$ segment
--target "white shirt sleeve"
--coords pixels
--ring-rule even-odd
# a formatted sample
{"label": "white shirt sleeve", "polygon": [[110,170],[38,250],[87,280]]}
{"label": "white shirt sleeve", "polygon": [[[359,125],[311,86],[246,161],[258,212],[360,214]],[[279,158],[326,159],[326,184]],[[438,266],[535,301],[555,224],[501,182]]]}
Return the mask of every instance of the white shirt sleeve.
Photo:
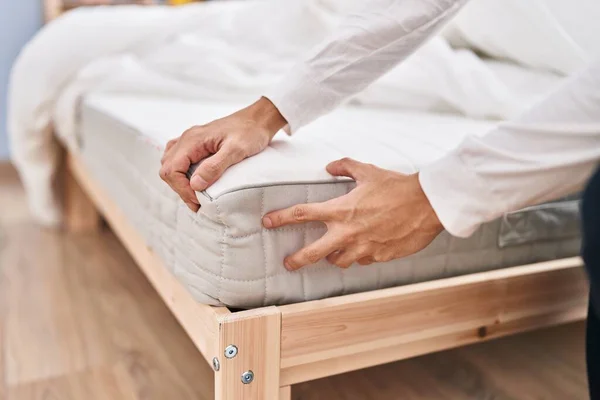
{"label": "white shirt sleeve", "polygon": [[378,78],[408,56],[459,10],[469,0],[368,0],[359,11],[346,17],[335,31],[334,35],[315,49],[309,57],[292,68],[280,83],[265,95],[278,109],[288,123],[286,130],[289,134],[332,110],[349,97],[361,91]]}
{"label": "white shirt sleeve", "polygon": [[420,181],[425,192],[441,222],[452,235],[463,237],[471,235],[479,225],[499,217],[504,213],[573,193],[581,189],[597,166],[600,159],[600,62],[596,62],[571,78],[547,98],[535,106],[519,118],[503,124],[483,137],[469,137],[451,153],[420,171]]}

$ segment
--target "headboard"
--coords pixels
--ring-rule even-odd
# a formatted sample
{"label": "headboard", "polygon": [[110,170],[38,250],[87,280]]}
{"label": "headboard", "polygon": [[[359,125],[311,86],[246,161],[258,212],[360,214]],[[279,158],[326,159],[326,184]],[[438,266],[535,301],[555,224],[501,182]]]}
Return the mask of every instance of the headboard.
{"label": "headboard", "polygon": [[145,5],[158,4],[170,4],[174,5],[187,3],[195,1],[203,1],[201,0],[43,0],[44,4],[44,13],[46,22],[58,17],[62,13],[70,9],[82,6],[105,5],[141,4]]}

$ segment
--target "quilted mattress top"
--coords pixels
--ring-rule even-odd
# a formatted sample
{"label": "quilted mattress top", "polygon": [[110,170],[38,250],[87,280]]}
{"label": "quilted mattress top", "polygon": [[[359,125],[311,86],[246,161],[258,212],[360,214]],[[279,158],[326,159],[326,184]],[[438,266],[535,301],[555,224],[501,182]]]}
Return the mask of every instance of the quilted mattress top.
{"label": "quilted mattress top", "polygon": [[[348,178],[334,178],[325,171],[326,164],[339,158],[348,157],[400,172],[411,173],[440,157],[459,144],[466,135],[482,135],[494,126],[493,122],[469,119],[456,116],[404,111],[367,109],[358,107],[347,107],[320,119],[302,129],[292,139],[282,132],[278,133],[269,147],[262,153],[230,168],[214,185],[207,189],[206,194],[214,199],[224,194],[247,188],[292,184],[330,183]],[[167,141],[179,135],[191,126],[203,124],[233,112],[244,105],[238,104],[220,104],[164,98],[94,95],[86,98],[86,104],[118,120],[146,136],[156,147],[163,148]]]}

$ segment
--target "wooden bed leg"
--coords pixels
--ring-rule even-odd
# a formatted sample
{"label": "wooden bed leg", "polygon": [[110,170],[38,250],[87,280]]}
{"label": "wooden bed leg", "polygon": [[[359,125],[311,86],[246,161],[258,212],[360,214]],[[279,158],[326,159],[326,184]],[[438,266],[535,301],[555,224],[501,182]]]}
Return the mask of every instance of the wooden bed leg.
{"label": "wooden bed leg", "polygon": [[67,156],[62,168],[63,186],[64,227],[68,232],[75,233],[89,233],[98,231],[101,225],[101,216],[94,204],[89,197],[81,187],[74,176],[70,168]]}
{"label": "wooden bed leg", "polygon": [[291,386],[286,386],[280,388],[279,400],[292,400],[291,393]]}
{"label": "wooden bed leg", "polygon": [[[280,312],[275,306],[261,309],[231,314],[219,320],[219,342],[218,351],[219,369],[215,374],[215,400],[272,400],[280,398],[280,386],[279,382],[280,366],[281,331],[281,317]],[[289,396],[282,399],[289,400]]]}

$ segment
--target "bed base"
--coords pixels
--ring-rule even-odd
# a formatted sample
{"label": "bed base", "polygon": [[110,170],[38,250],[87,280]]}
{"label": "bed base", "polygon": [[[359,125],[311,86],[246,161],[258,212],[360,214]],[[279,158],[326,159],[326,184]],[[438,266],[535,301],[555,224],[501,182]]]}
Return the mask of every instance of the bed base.
{"label": "bed base", "polygon": [[70,171],[67,160],[62,166],[61,171],[64,172],[61,176],[62,201],[64,206],[63,219],[63,223],[66,230],[73,233],[82,233],[94,231],[100,227],[102,218],[96,206]]}
{"label": "bed base", "polygon": [[576,257],[367,292],[284,306],[273,306],[234,313],[226,307],[214,307],[198,304],[162,264],[161,260],[144,242],[117,206],[88,172],[77,155],[68,154],[66,164],[68,200],[65,204],[68,228],[78,231],[92,231],[98,227],[98,212],[103,216],[176,317],[205,359],[214,369],[214,398],[220,400],[258,399],[263,400],[291,400],[291,385],[311,380],[526,331],[584,319],[586,315],[588,287],[581,260]]}

